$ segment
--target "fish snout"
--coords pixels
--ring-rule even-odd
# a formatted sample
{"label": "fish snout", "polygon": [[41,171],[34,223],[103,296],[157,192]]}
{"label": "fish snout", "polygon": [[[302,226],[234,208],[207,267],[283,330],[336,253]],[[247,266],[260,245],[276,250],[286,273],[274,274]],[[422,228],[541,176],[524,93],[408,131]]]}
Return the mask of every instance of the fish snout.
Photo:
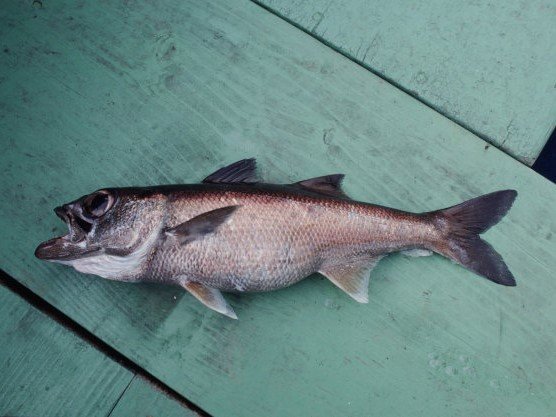
{"label": "fish snout", "polygon": [[50,239],[38,245],[34,253],[37,258],[43,260],[58,261],[70,258],[73,259],[81,256],[90,250],[83,242],[91,228],[92,224],[81,218],[75,211],[77,208],[74,204],[68,203],[54,209],[55,214],[68,226],[68,234]]}
{"label": "fish snout", "polygon": [[42,260],[51,260],[59,258],[60,248],[60,243],[61,237],[57,237],[41,243],[39,244],[34,253],[35,257]]}

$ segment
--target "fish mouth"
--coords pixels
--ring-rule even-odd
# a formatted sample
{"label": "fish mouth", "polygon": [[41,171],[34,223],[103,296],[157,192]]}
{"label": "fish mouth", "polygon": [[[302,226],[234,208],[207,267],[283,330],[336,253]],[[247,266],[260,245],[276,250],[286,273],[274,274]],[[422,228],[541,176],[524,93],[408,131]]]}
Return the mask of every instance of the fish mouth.
{"label": "fish mouth", "polygon": [[62,236],[53,238],[39,244],[34,253],[38,259],[50,261],[69,261],[93,255],[101,249],[88,247],[86,239],[87,235],[91,230],[93,225],[73,212],[72,207],[68,205],[63,206],[57,207],[53,210],[59,218],[67,224],[68,228],[68,233]]}

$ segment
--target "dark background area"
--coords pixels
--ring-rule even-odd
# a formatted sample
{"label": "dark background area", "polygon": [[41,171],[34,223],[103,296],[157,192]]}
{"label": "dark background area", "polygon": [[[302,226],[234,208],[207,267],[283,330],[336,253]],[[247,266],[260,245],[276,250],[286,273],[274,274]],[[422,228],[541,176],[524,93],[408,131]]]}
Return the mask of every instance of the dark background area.
{"label": "dark background area", "polygon": [[536,172],[542,175],[550,180],[556,184],[556,128],[552,133],[549,139],[545,145],[541,153],[536,161],[532,167]]}

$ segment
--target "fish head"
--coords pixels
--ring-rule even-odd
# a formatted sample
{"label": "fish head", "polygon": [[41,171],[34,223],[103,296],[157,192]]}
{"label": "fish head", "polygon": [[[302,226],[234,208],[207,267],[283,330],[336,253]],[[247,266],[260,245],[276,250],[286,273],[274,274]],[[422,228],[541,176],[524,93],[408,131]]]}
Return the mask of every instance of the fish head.
{"label": "fish head", "polygon": [[41,243],[35,251],[35,256],[40,259],[50,261],[71,264],[78,260],[105,255],[124,257],[131,255],[147,240],[151,237],[158,227],[162,223],[163,209],[160,196],[145,193],[139,189],[101,189],[55,208],[53,212],[68,225],[68,233]]}

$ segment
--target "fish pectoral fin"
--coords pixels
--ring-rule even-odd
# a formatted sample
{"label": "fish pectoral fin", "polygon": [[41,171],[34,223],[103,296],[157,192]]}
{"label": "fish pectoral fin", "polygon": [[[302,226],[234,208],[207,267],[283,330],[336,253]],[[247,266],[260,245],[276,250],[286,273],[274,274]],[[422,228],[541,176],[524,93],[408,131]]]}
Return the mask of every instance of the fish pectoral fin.
{"label": "fish pectoral fin", "polygon": [[255,158],[251,158],[247,159],[244,159],[219,169],[205,178],[202,182],[205,183],[243,183],[250,184],[258,182],[256,176],[256,162]]}
{"label": "fish pectoral fin", "polygon": [[341,187],[341,183],[344,177],[344,174],[333,174],[324,176],[317,177],[301,181],[292,184],[297,187],[302,188],[325,195],[343,198],[349,198],[344,192]]}
{"label": "fish pectoral fin", "polygon": [[381,256],[349,263],[347,260],[345,264],[337,264],[325,265],[318,271],[355,300],[361,303],[368,303],[368,293],[369,275],[371,271],[382,257]]}
{"label": "fish pectoral fin", "polygon": [[227,206],[207,212],[201,214],[191,219],[172,228],[166,229],[165,232],[167,235],[176,237],[181,244],[185,244],[209,234],[216,232],[219,227],[228,219],[239,206]]}
{"label": "fish pectoral fin", "polygon": [[182,284],[185,289],[206,306],[215,311],[236,320],[237,316],[231,307],[224,298],[221,292],[217,289],[212,288],[196,282],[186,282]]}

